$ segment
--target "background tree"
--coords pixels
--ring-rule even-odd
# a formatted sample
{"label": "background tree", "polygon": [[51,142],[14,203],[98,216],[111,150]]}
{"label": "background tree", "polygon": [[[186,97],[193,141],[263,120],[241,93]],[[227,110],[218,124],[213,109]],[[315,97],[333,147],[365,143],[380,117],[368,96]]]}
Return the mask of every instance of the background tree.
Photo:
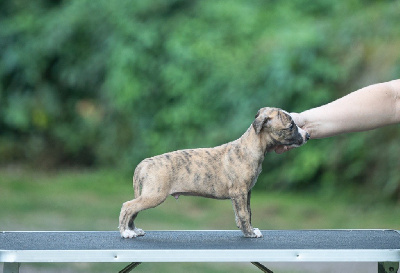
{"label": "background tree", "polygon": [[[0,1],[0,163],[23,162],[40,166],[78,165],[99,167],[112,166],[132,172],[136,164],[143,158],[176,149],[215,146],[237,138],[247,129],[258,109],[265,106],[275,106],[291,111],[300,111],[323,104],[364,86],[397,78],[400,74],[400,22],[398,1],[314,1],[193,1],[175,0],[171,1],[35,0]],[[267,155],[257,187],[268,189],[322,189],[328,192],[352,188],[383,192],[385,197],[400,200],[400,133],[398,125],[374,131],[312,141],[304,147],[283,155]]]}

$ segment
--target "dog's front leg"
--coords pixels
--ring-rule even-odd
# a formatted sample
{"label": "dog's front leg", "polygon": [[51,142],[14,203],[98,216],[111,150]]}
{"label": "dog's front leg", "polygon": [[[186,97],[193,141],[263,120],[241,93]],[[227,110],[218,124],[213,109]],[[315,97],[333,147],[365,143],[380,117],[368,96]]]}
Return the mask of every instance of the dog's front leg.
{"label": "dog's front leg", "polygon": [[248,194],[243,194],[245,195],[239,195],[231,198],[233,206],[235,212],[236,222],[237,226],[241,229],[244,234],[245,237],[262,237],[262,236],[261,232],[257,229],[255,228],[253,229],[250,223],[250,214],[248,208]]}
{"label": "dog's front leg", "polygon": [[251,189],[248,193],[247,198],[247,208],[249,215],[250,219],[249,221],[251,226],[251,224],[252,214],[250,205],[251,193]]}

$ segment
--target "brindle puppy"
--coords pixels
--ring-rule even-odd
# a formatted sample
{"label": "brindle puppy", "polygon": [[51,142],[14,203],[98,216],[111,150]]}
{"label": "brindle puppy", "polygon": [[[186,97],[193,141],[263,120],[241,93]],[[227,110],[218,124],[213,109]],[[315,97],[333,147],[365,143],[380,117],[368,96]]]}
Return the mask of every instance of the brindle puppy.
{"label": "brindle puppy", "polygon": [[242,231],[245,237],[262,237],[261,231],[251,226],[250,193],[262,169],[262,164],[265,154],[279,145],[290,145],[299,146],[307,142],[309,135],[303,130],[298,128],[288,113],[278,108],[262,108],[258,112],[253,123],[249,128],[239,139],[217,147],[175,151],[143,160],[136,168],[133,178],[135,194],[135,199],[124,203],[122,207],[119,219],[119,229],[122,237],[130,238],[146,234],[143,230],[135,227],[134,220],[140,211],[158,206],[171,194],[177,199],[180,195],[200,196],[218,199],[231,199],[235,214],[236,224]]}

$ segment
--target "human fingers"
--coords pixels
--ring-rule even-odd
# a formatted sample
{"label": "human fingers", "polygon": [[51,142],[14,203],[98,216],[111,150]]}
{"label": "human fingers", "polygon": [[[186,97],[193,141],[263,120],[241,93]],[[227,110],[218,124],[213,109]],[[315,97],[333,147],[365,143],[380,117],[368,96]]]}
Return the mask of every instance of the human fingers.
{"label": "human fingers", "polygon": [[277,154],[281,154],[290,150],[294,148],[294,147],[287,146],[283,145],[279,145],[275,150],[275,151]]}

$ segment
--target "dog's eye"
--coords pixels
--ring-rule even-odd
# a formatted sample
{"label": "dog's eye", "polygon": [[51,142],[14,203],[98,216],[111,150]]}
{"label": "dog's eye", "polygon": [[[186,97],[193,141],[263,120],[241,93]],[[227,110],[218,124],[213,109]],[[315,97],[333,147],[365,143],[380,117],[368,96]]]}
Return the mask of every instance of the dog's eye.
{"label": "dog's eye", "polygon": [[294,129],[294,125],[293,121],[290,125],[289,130],[293,130]]}

